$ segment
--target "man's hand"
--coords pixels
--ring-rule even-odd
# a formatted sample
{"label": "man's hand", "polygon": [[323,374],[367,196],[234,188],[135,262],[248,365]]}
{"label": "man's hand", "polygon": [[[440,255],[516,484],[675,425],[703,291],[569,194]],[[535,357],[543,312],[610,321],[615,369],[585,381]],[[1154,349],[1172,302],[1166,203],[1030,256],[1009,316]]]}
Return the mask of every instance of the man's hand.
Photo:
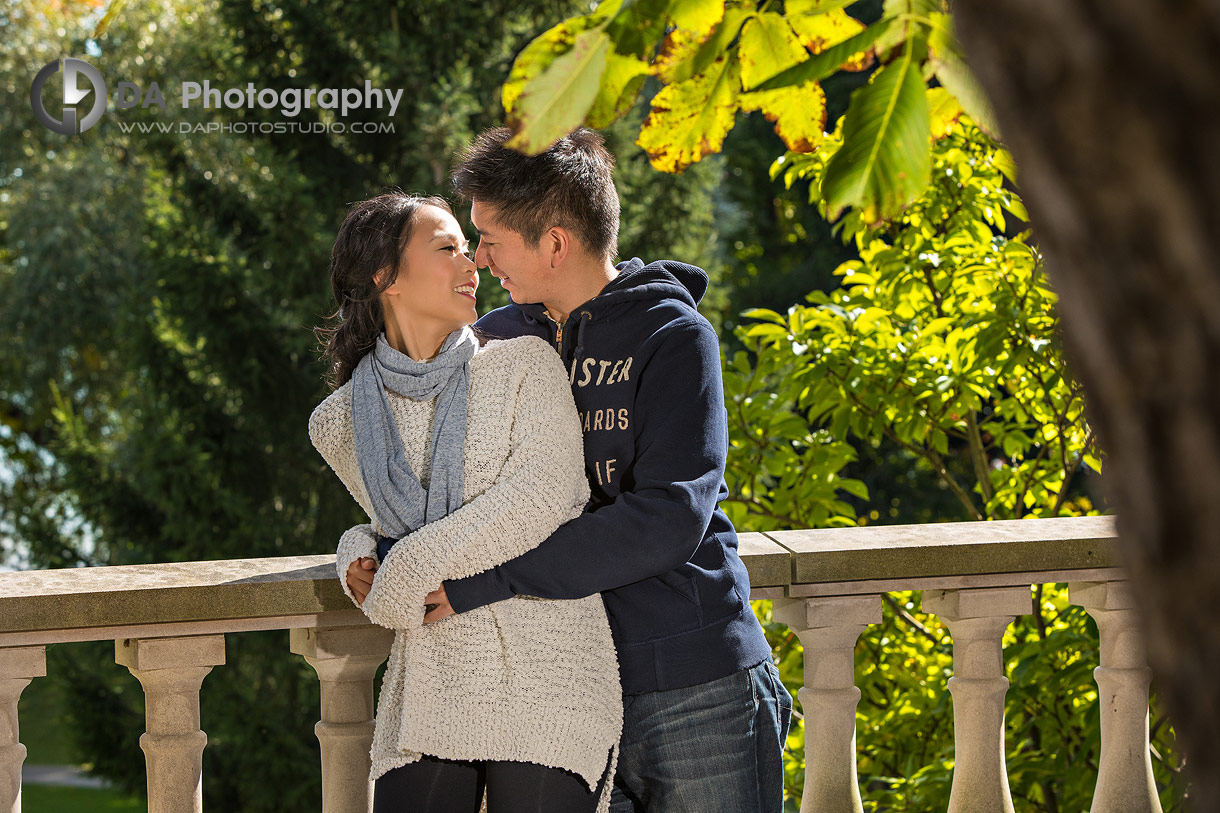
{"label": "man's hand", "polygon": [[427,611],[424,620],[424,624],[436,622],[454,614],[446,594],[443,584],[425,597],[425,602]]}
{"label": "man's hand", "polygon": [[346,574],[347,585],[359,605],[362,605],[371,589],[378,564],[374,559],[367,557],[361,557],[350,564]]}

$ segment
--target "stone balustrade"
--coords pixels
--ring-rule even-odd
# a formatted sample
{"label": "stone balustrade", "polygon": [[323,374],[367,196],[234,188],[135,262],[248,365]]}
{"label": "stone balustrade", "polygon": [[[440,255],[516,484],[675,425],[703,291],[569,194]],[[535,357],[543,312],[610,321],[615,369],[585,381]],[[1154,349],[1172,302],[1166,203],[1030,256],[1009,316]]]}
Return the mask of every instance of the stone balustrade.
{"label": "stone balustrade", "polygon": [[[950,813],[1013,811],[1005,767],[1003,633],[1014,618],[1031,610],[1031,584],[1068,582],[1070,599],[1095,617],[1100,632],[1101,750],[1093,813],[1160,811],[1148,743],[1148,679],[1134,602],[1118,566],[1112,517],[892,526],[742,534],[741,551],[751,577],[752,598],[774,601],[774,617],[792,628],[804,647],[804,684],[798,694],[806,725],[806,765],[802,813],[849,813],[862,810],[857,777],[853,652],[860,633],[881,620],[882,594],[899,590],[922,590],[923,609],[945,621],[954,642],[954,675],[949,682],[954,714],[955,756]],[[146,733],[139,739],[146,756],[150,813],[201,811],[202,753],[207,740],[199,714],[199,692],[210,671],[224,668],[226,634],[273,629],[289,630],[289,647],[317,671],[322,695],[318,722],[324,813],[369,813],[368,753],[372,736],[374,673],[389,651],[392,633],[370,624],[344,595],[334,575],[333,556],[293,557],[0,573],[0,811],[20,811],[20,775],[26,749],[19,742],[18,701],[24,687],[45,673],[46,644],[114,639],[117,663],[128,668],[146,691]]]}

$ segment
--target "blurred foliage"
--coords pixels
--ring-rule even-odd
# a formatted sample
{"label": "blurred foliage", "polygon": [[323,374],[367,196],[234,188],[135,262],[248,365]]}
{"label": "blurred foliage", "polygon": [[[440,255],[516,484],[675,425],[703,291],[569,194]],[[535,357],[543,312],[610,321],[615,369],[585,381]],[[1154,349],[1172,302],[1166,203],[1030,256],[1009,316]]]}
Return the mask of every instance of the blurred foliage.
{"label": "blurred foliage", "polygon": [[[867,484],[849,475],[859,449],[895,449],[945,495],[940,514],[919,521],[1013,519],[1098,513],[1084,487],[1085,472],[1101,472],[1101,456],[1085,418],[1082,391],[1064,362],[1053,295],[1029,232],[1005,233],[1026,214],[1012,186],[1012,158],[965,117],[954,116],[932,147],[932,184],[897,219],[874,225],[854,210],[836,225],[860,253],[834,270],[844,286],[832,292],[815,291],[785,313],[754,309],[736,332],[746,347],[725,361],[731,439],[728,512],[740,530],[761,530],[845,526],[902,517],[889,501],[870,503]],[[1096,778],[1100,719],[1092,670],[1098,663],[1097,627],[1082,609],[1068,604],[1065,585],[1038,586],[1033,591],[1030,614],[1020,617],[1006,633],[1008,775],[1018,810],[1087,810]],[[919,611],[919,595],[907,592],[885,596],[884,623],[868,628],[857,644],[859,771],[866,810],[931,810],[947,808],[953,760],[952,717],[946,681],[952,674],[952,641],[940,620]],[[1179,751],[1154,699],[1155,772],[1167,810],[1177,809],[1183,794]],[[812,198],[826,212],[816,190],[842,141],[837,130],[815,155],[786,153],[772,169],[789,184],[808,180]],[[802,652],[795,635],[760,602],[755,606],[764,622],[785,681],[794,692],[802,683]],[[803,729],[798,725],[790,736],[787,785],[790,805],[798,805],[803,779]]]}

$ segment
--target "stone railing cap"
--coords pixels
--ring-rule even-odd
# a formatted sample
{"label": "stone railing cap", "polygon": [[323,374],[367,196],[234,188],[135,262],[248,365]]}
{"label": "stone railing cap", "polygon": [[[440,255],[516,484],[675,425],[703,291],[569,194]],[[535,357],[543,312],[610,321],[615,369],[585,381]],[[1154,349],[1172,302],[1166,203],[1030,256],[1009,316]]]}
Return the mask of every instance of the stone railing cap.
{"label": "stone railing cap", "polygon": [[958,577],[1006,573],[1056,572],[1118,567],[1117,537],[1112,516],[1020,520],[852,527],[848,528],[768,532],[766,536],[792,552],[792,584],[807,584],[889,580],[931,577]]}
{"label": "stone railing cap", "polygon": [[[12,572],[0,573],[0,639],[71,629],[75,640],[88,640],[90,628],[103,638],[109,631],[140,626],[234,622],[234,628],[255,628],[257,620],[274,619],[343,613],[350,623],[364,622],[339,585],[332,555],[302,556]],[[900,589],[902,580],[1012,573],[1087,571],[1116,565],[1114,524],[1111,516],[1001,522],[952,523],[740,534],[740,551],[754,589],[857,582],[869,588]]]}

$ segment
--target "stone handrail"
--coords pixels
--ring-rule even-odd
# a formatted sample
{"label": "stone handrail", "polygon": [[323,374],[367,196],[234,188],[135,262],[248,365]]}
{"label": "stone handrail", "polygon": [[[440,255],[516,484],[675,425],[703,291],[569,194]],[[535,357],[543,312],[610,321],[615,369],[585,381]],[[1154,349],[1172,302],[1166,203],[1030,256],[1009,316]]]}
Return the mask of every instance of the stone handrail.
{"label": "stone handrail", "polygon": [[[1093,810],[1159,811],[1148,746],[1147,700],[1149,674],[1136,628],[1135,609],[1118,566],[1113,518],[1082,518],[889,526],[741,534],[741,552],[751,578],[751,598],[773,600],[775,618],[791,626],[805,648],[805,684],[798,694],[806,722],[806,775],[802,811],[861,811],[856,773],[853,653],[856,639],[868,625],[881,622],[881,594],[895,590],[923,590],[923,610],[941,615],[954,639],[955,676],[949,682],[954,704],[956,759],[949,811],[1013,811],[1004,762],[1003,631],[1016,616],[1031,611],[1030,584],[1069,581],[1071,601],[1085,607],[1099,622],[1102,664],[1095,672],[1103,697],[1102,754]],[[290,629],[290,648],[316,668],[321,685],[321,719],[316,728],[322,753],[323,811],[366,811],[371,805],[367,773],[373,722],[373,675],[390,650],[391,632],[370,624],[344,595],[335,576],[333,555],[306,556],[0,573],[0,811],[20,811],[20,769],[26,753],[18,738],[17,699],[32,679],[45,674],[45,644],[114,639],[117,662],[128,667],[145,688],[147,729],[140,742],[146,755],[150,813],[202,810],[202,753],[207,737],[200,728],[198,699],[203,678],[224,660],[224,634],[267,629]]]}

